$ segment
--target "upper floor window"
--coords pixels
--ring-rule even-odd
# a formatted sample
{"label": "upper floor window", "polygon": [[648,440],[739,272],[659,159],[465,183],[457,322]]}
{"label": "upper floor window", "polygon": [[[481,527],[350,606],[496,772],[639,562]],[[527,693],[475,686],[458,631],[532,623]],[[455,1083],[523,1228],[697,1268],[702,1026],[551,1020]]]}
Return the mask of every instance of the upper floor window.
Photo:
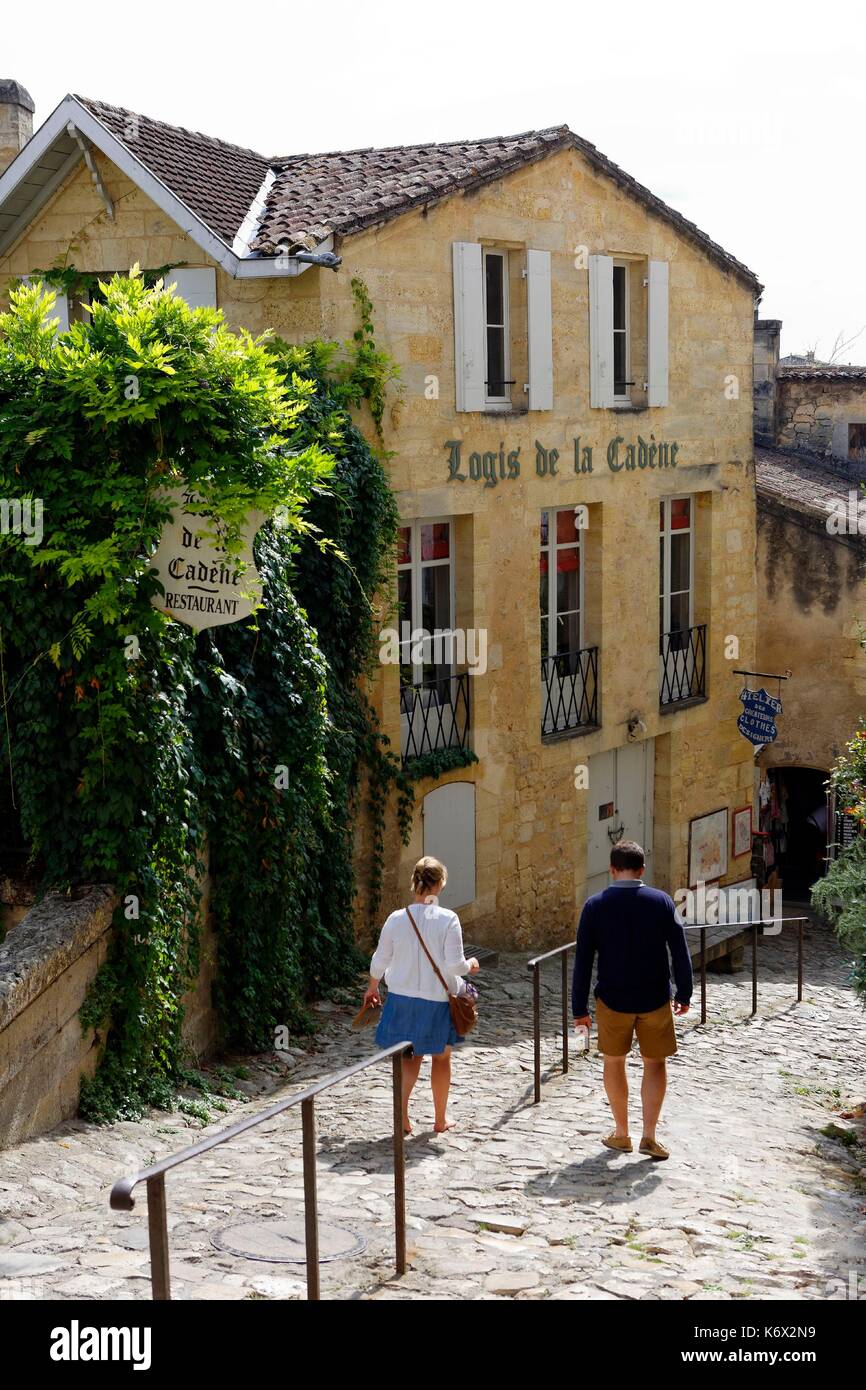
{"label": "upper floor window", "polygon": [[589,285],[589,325],[590,405],[595,408],[621,408],[625,406],[662,406],[668,404],[668,376],[669,278],[667,262],[640,259],[616,260],[609,255],[593,254],[588,259]]}
{"label": "upper floor window", "polygon": [[693,553],[692,500],[688,497],[663,498],[660,505],[660,634],[683,632],[692,626],[693,614]]}
{"label": "upper floor window", "polygon": [[507,409],[550,410],[553,405],[553,343],[551,277],[551,251],[527,248],[524,252],[482,245],[478,242],[456,242],[452,245],[454,310],[455,407],[460,412],[502,411]]}
{"label": "upper floor window", "polygon": [[542,658],[576,652],[582,645],[582,619],[583,599],[581,530],[577,527],[575,507],[542,511],[540,537],[540,580],[541,652]]}
{"label": "upper floor window", "polygon": [[[431,639],[437,630],[444,632],[452,630],[454,607],[454,573],[452,559],[452,525],[450,520],[424,520],[412,522],[400,528],[398,539],[398,593],[400,628],[401,683],[405,686],[451,677],[453,663],[450,643],[437,643]],[[416,639],[413,635],[423,629]]]}
{"label": "upper floor window", "polygon": [[485,250],[483,254],[484,264],[484,306],[486,350],[485,367],[486,401],[493,405],[510,403],[508,299],[508,253],[503,251]]}
{"label": "upper floor window", "polygon": [[613,262],[613,360],[614,396],[618,399],[625,400],[629,398],[629,348],[629,294],[628,267],[623,263]]}

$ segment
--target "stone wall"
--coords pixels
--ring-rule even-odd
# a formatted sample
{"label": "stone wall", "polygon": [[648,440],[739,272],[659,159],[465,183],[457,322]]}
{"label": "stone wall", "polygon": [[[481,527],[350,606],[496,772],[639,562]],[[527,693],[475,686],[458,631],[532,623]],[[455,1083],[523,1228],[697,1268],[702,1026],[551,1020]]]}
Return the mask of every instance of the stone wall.
{"label": "stone wall", "polygon": [[[777,444],[782,448],[813,453],[823,457],[830,457],[848,464],[848,423],[866,423],[866,380],[856,378],[851,380],[816,377],[809,379],[781,375],[777,382]],[[848,471],[855,477],[866,474],[864,463],[851,463]]]}
{"label": "stone wall", "polygon": [[753,385],[754,395],[754,435],[756,443],[770,445],[776,444],[776,377],[779,363],[781,320],[759,320],[756,314],[754,331]]}
{"label": "stone wall", "polygon": [[825,519],[760,498],[758,509],[758,579],[762,596],[759,610],[758,639],[762,670],[794,673],[782,688],[784,712],[777,722],[778,738],[762,755],[762,767],[797,766],[828,770],[866,714],[866,656],[861,643],[862,626],[866,617],[866,542],[863,538],[828,535]]}
{"label": "stone wall", "polygon": [[[50,893],[11,928],[0,949],[0,1147],[10,1146],[54,1127],[77,1112],[81,1077],[93,1075],[101,1052],[93,1029],[83,1033],[78,1014],[93,978],[108,956],[116,898],[108,886],[79,890],[73,898]],[[214,1050],[218,1039],[217,1021],[210,997],[215,970],[216,946],[204,899],[205,923],[201,944],[201,966],[197,984],[185,998],[184,1038],[192,1058],[199,1060]]]}
{"label": "stone wall", "polygon": [[108,953],[115,899],[111,889],[100,885],[73,899],[51,893],[14,927],[0,949],[0,1146],[10,1146],[49,1129],[76,1113],[81,1076],[94,1073],[99,1055],[94,1032],[83,1033],[77,1016],[89,985]]}

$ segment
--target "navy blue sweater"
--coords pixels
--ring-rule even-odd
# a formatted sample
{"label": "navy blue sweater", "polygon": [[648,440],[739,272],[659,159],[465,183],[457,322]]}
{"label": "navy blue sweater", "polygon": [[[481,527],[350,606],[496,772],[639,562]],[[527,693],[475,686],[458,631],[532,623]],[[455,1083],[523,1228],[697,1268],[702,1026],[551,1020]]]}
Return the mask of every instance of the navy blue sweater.
{"label": "navy blue sweater", "polygon": [[648,1013],[671,1000],[671,978],[668,949],[672,958],[677,1002],[689,1004],[693,984],[692,967],[683,927],[677,919],[673,900],[666,894],[637,880],[620,881],[585,901],[578,928],[572,990],[573,1016],[586,1017],[594,957],[598,954],[596,996],[612,1010],[627,1013]]}

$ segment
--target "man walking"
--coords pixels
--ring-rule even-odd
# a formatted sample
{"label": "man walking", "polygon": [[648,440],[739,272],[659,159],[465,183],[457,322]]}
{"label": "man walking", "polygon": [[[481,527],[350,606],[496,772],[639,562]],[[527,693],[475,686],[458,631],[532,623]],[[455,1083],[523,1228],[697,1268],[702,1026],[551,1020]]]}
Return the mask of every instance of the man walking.
{"label": "man walking", "polygon": [[[683,927],[670,896],[642,883],[646,859],[641,845],[621,840],[610,852],[611,885],[585,902],[578,927],[572,993],[575,1026],[591,1026],[588,1003],[594,957],[598,955],[596,1006],[599,1051],[604,1054],[604,1083],[616,1129],[601,1142],[607,1147],[624,1152],[633,1151],[628,1124],[627,1058],[636,1032],[643,1064],[641,1095],[644,1126],[639,1151],[661,1161],[670,1154],[656,1139],[656,1128],[666,1089],[666,1059],[678,1051],[672,1014],[687,1014],[693,986],[692,968]],[[677,990],[672,1003],[669,951]]]}

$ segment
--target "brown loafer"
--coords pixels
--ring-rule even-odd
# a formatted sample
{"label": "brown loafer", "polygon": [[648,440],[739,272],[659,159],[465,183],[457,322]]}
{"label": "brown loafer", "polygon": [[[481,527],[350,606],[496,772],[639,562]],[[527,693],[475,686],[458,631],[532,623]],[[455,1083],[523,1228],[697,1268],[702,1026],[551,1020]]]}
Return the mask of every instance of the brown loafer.
{"label": "brown loafer", "polygon": [[602,1144],[607,1147],[619,1151],[629,1153],[633,1151],[632,1139],[628,1136],[617,1136],[615,1132],[602,1139]]}
{"label": "brown loafer", "polygon": [[664,1160],[668,1159],[670,1155],[668,1150],[656,1141],[642,1138],[639,1147],[639,1152],[650,1156],[656,1160]]}

